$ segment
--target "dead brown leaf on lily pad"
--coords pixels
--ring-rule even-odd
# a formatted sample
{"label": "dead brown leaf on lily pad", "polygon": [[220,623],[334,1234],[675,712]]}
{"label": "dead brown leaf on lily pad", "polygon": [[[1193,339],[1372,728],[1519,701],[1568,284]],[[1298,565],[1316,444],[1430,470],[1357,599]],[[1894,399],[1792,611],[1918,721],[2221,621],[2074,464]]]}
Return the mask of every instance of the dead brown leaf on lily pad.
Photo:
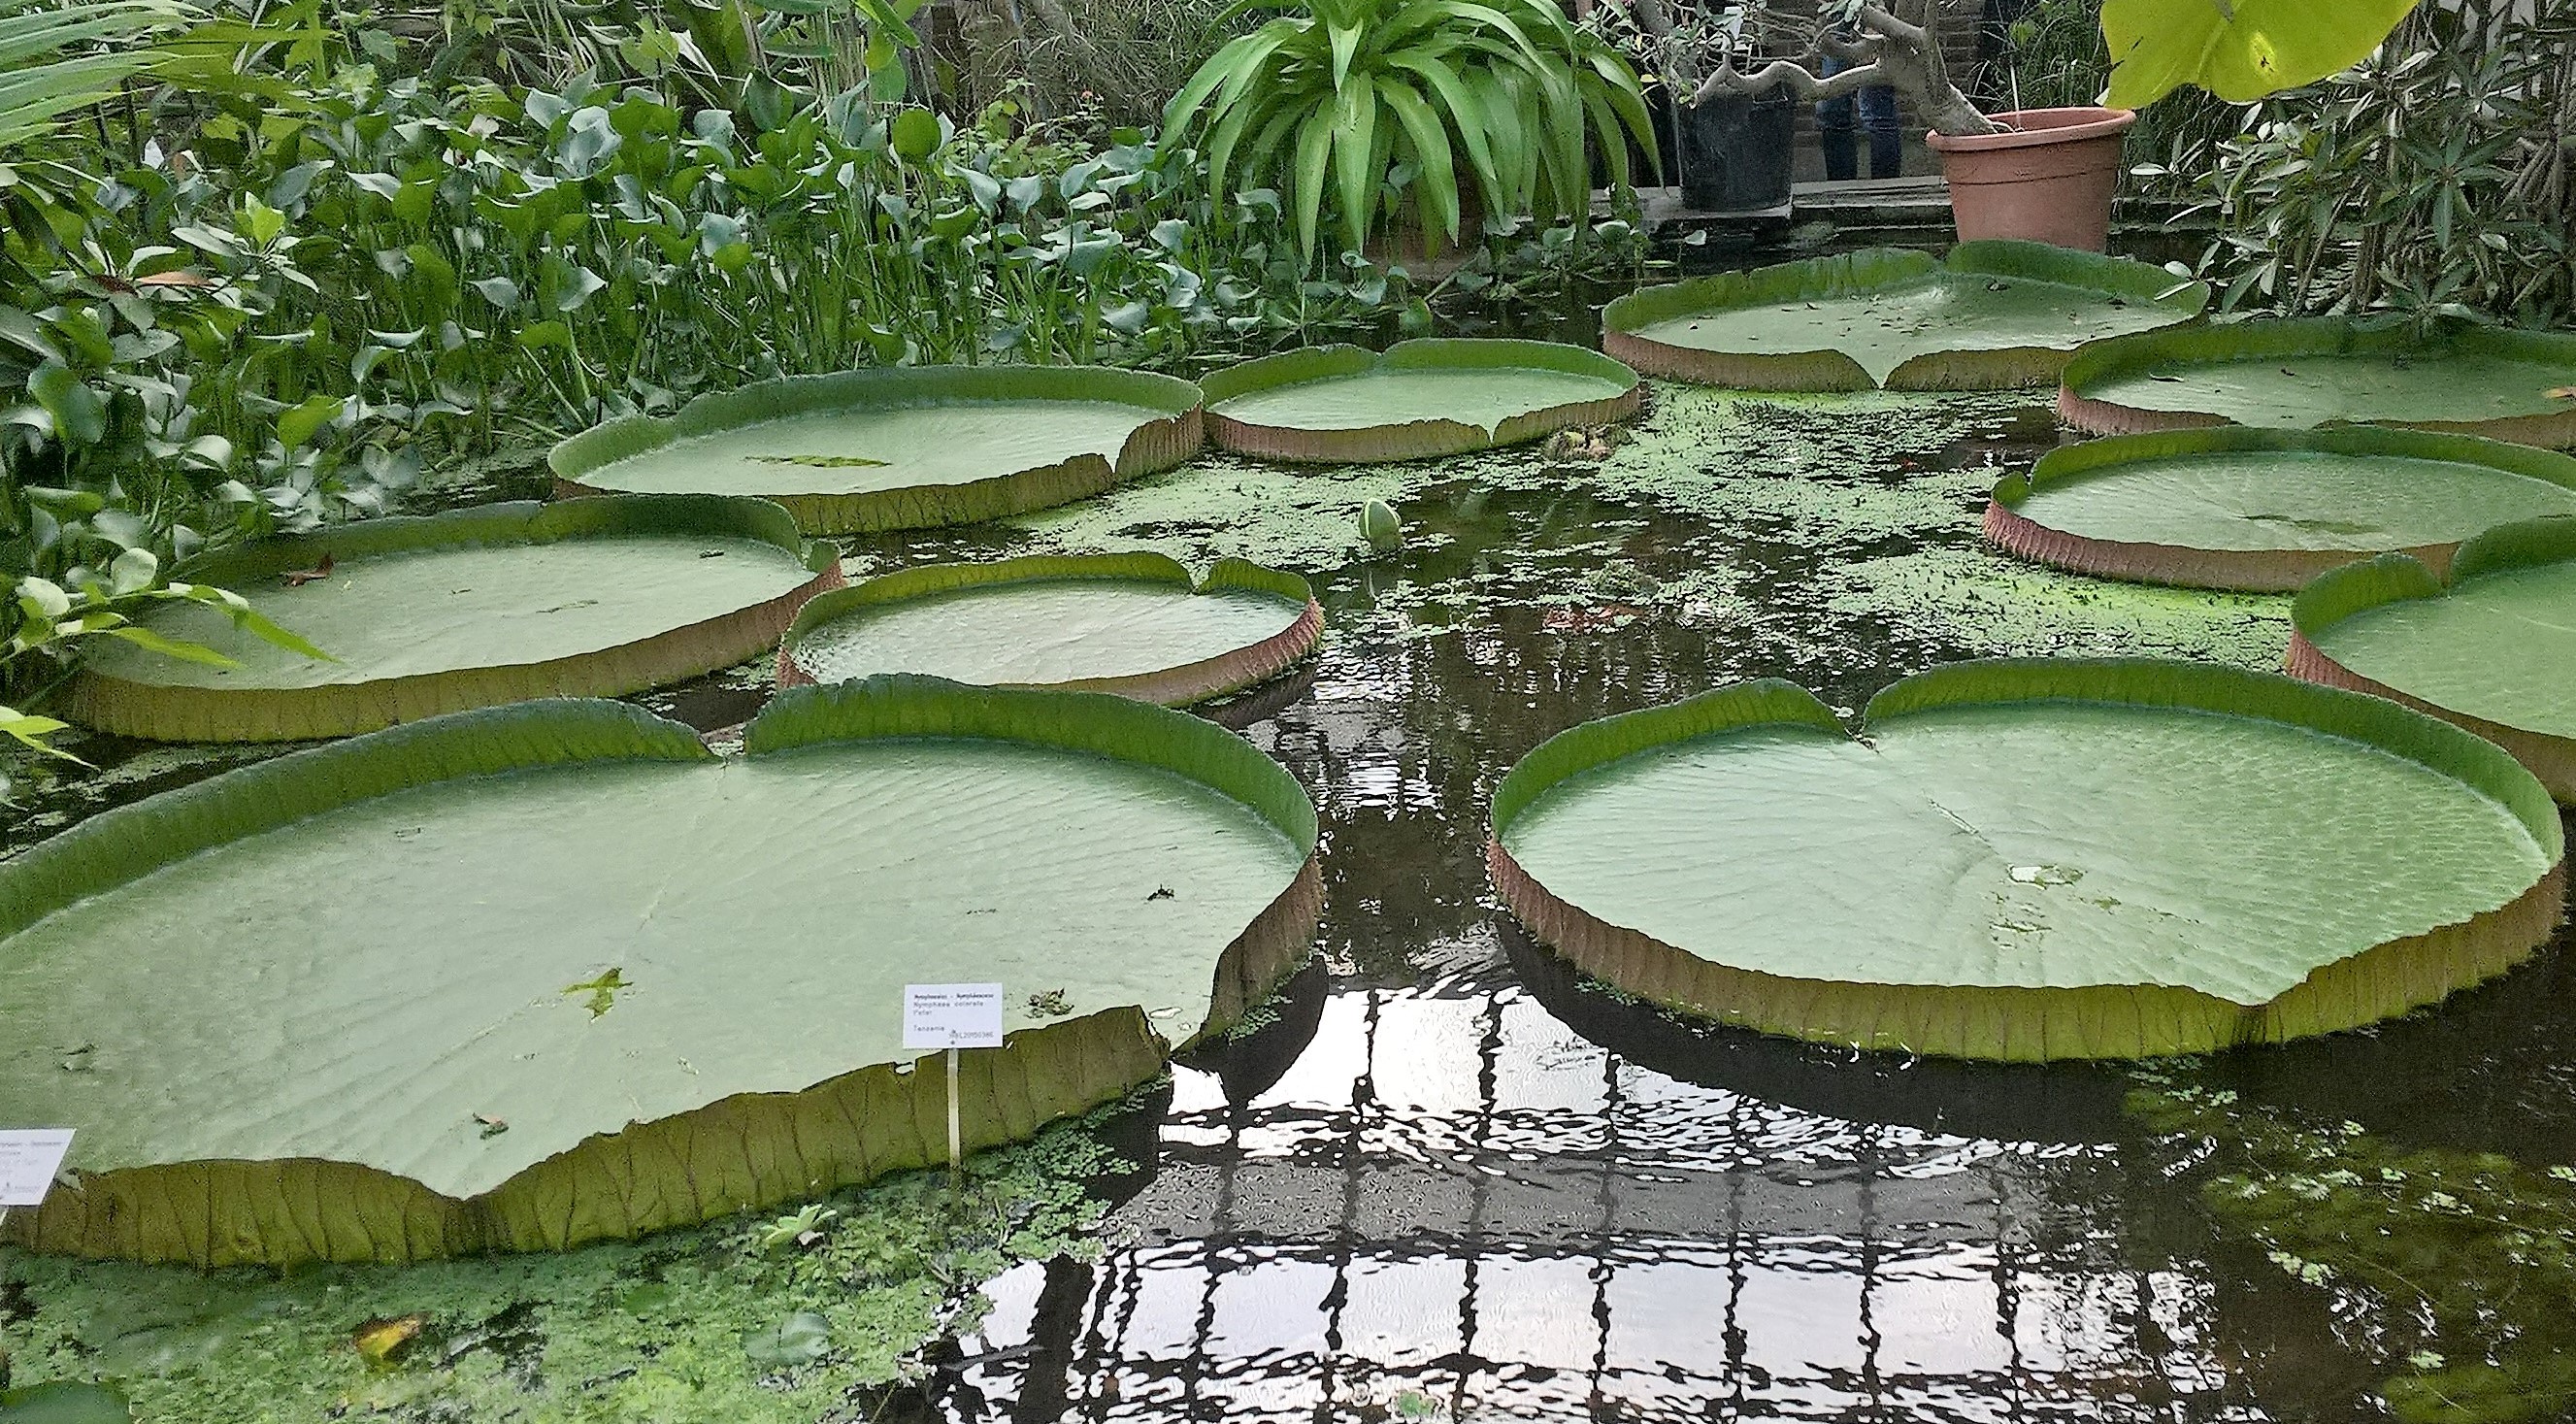
{"label": "dead brown leaf on lily pad", "polygon": [[2576,385],[2570,385],[2551,388],[2544,392],[2544,397],[2553,400],[2576,400]]}
{"label": "dead brown leaf on lily pad", "polygon": [[334,557],[326,551],[315,567],[309,569],[287,571],[281,575],[287,587],[296,588],[312,582],[330,578],[335,566]]}

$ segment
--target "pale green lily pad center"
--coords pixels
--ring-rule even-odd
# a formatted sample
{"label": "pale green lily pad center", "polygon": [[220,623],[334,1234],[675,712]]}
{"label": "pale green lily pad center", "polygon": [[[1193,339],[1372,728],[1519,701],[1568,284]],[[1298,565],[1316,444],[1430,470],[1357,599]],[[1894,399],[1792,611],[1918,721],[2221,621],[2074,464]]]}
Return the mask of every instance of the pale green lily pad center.
{"label": "pale green lily pad center", "polygon": [[2486,465],[2408,456],[2285,450],[2192,453],[2114,466],[2038,486],[2016,508],[2019,515],[2048,528],[2090,539],[2225,551],[2340,550],[2369,553],[2458,543],[2494,525],[2547,515],[2576,513],[2576,489]]}
{"label": "pale green lily pad center", "polygon": [[840,681],[883,672],[916,672],[983,685],[1045,685],[1145,675],[1228,655],[1285,633],[1305,611],[1302,604],[1264,593],[1231,589],[1196,594],[1185,587],[1140,581],[1064,579],[993,584],[858,609],[806,632],[792,649],[797,663],[817,681]]}
{"label": "pale green lily pad center", "polygon": [[1827,351],[1844,352],[1880,384],[1910,359],[1947,352],[2037,348],[2069,350],[2086,341],[2169,326],[2178,318],[2170,309],[2069,285],[1965,272],[1850,293],[1719,309],[1650,323],[1634,332],[1637,337],[1669,346],[1733,354],[1781,356]]}
{"label": "pale green lily pad center", "polygon": [[1976,988],[2186,987],[2246,1006],[2269,1003],[2325,964],[2511,903],[2549,869],[2552,856],[2506,806],[2420,764],[2349,741],[2258,718],[2119,705],[2033,703],[1929,709],[1880,724],[1866,743],[1815,727],[1754,726],[1640,751],[1547,788],[1504,832],[1505,848],[1550,893],[1605,921],[1724,965],[1798,980]]}
{"label": "pale green lily pad center", "polygon": [[493,667],[537,664],[612,649],[781,598],[815,577],[790,549],[740,536],[628,536],[436,547],[338,560],[327,575],[293,586],[275,574],[235,587],[260,612],[330,654],[335,661],[317,661],[235,630],[224,614],[197,604],[165,606],[142,620],[154,632],[212,647],[237,662],[231,669],[183,661],[101,638],[88,663],[94,673],[140,683],[212,689],[309,689]]}
{"label": "pale green lily pad center", "polygon": [[840,496],[987,480],[1093,455],[1114,462],[1133,431],[1169,413],[1119,402],[1090,400],[998,399],[819,411],[755,422],[673,441],[580,474],[581,483],[591,488],[636,493],[717,493],[774,496]]}
{"label": "pale green lily pad center", "polygon": [[603,763],[441,782],[346,806],[200,853],[57,912],[0,943],[0,1094],[15,1119],[79,1128],[72,1166],[93,1170],[195,1160],[316,1158],[373,1165],[459,1198],[487,1190],[587,1137],[698,1108],[734,1093],[799,1090],[864,1065],[910,1060],[899,1020],[905,982],[1003,982],[1013,1029],[1032,1024],[1027,996],[1058,990],[1077,1014],[1136,1004],[1175,1042],[1206,1021],[1219,955],[1298,875],[1302,851],[1252,808],[1172,772],[1097,756],[994,740],[837,742],[721,763]]}
{"label": "pale green lily pad center", "polygon": [[2393,601],[2355,613],[2309,635],[2318,649],[2344,668],[2432,706],[2512,728],[2554,736],[2576,737],[2576,560],[2488,572],[2463,580],[2438,597]]}
{"label": "pale green lily pad center", "polygon": [[2138,409],[2215,415],[2249,426],[2308,428],[2329,422],[2466,423],[2549,414],[2566,409],[2570,403],[2549,394],[2576,379],[2568,367],[2474,351],[2420,350],[2405,355],[2298,355],[2219,362],[2166,362],[2147,371],[2086,384],[2078,395]]}
{"label": "pale green lily pad center", "polygon": [[1213,412],[1245,424],[1305,430],[1350,430],[1431,420],[1456,421],[1491,433],[1506,420],[1562,406],[1614,400],[1627,393],[1631,386],[1599,376],[1544,368],[1500,366],[1453,369],[1380,366],[1366,371],[1256,390],[1210,405]]}

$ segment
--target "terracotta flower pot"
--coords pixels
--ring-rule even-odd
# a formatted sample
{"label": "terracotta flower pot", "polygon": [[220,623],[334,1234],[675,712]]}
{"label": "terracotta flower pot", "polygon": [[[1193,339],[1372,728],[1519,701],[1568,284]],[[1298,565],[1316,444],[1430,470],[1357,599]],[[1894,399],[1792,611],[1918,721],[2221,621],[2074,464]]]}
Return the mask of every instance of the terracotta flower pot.
{"label": "terracotta flower pot", "polygon": [[2136,120],[2134,112],[2093,107],[2017,110],[1992,116],[2006,131],[1980,135],[1928,134],[1928,145],[1941,155],[1952,198],[1956,226],[1960,239],[2019,238],[2096,252],[2106,248],[2111,202],[2122,172],[2122,135]]}

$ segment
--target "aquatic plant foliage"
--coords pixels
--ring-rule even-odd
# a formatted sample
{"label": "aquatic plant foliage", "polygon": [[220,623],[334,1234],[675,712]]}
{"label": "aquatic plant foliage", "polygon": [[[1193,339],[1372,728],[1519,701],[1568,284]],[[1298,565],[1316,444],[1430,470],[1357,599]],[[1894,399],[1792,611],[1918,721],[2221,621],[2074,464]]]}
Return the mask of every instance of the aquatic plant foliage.
{"label": "aquatic plant foliage", "polygon": [[558,495],[629,492],[691,492],[759,495],[786,506],[806,531],[832,534],[972,523],[1070,502],[1188,459],[1201,445],[1198,387],[1177,378],[1101,367],[949,366],[868,369],[767,381],[692,400],[671,418],[637,416],[615,420],[559,443],[549,456]]}
{"label": "aquatic plant foliage", "polygon": [[2105,438],[2051,451],[2028,474],[2010,474],[1997,486],[1983,522],[1988,539],[2010,552],[2082,573],[2161,584],[2292,593],[2320,573],[2369,555],[2402,550],[2440,571],[2461,541],[2497,524],[2576,511],[2576,459],[2523,446],[2459,435],[2376,427],[2306,430],[2220,427]]}
{"label": "aquatic plant foliage", "polygon": [[1347,463],[1423,459],[1536,440],[1567,427],[1604,424],[1633,416],[1643,398],[1636,372],[1596,351],[1557,343],[1494,339],[1418,339],[1399,343],[1382,354],[1347,345],[1311,347],[1245,362],[1202,378],[1209,438],[1224,449],[1263,457],[1305,463]]}
{"label": "aquatic plant foliage", "polygon": [[1518,917],[1584,971],[1669,1007],[1801,1038],[1946,1056],[2029,1060],[2153,1056],[2326,1033],[2397,1014],[2504,971],[2548,938],[2565,900],[2563,829],[2540,785],[2495,747],[2395,704],[2231,669],[2149,660],[2043,659],[1956,664],[1895,683],[1872,700],[1858,740],[1810,693],[1780,681],[1752,682],[1562,732],[1523,759],[1494,791],[1489,859],[1498,889]]}
{"label": "aquatic plant foliage", "polygon": [[2388,697],[2453,721],[2505,747],[2535,773],[2560,801],[2576,805],[2576,517],[2562,516],[2499,526],[2463,543],[2443,576],[2407,554],[2389,555],[2328,574],[2303,591],[2292,607],[2295,632],[2287,663],[2296,676]]}
{"label": "aquatic plant foliage", "polygon": [[1173,706],[1201,701],[1265,681],[1310,654],[1321,635],[1324,615],[1303,578],[1238,559],[1220,560],[1200,583],[1179,562],[1155,553],[1083,556],[1027,556],[990,563],[927,565],[882,576],[811,601],[788,633],[777,664],[780,685],[842,681],[885,672],[915,672],[983,685],[1034,686],[1113,693]]}
{"label": "aquatic plant foliage", "polygon": [[1778,391],[1994,389],[2054,382],[2078,344],[2101,337],[2152,330],[2195,318],[2208,302],[2209,289],[2146,264],[2026,242],[1992,240],[1960,243],[1945,260],[1907,249],[1873,249],[1645,289],[1613,301],[1604,313],[1604,349],[1642,372],[1705,384]]}
{"label": "aquatic plant foliage", "polygon": [[2117,434],[2235,424],[2303,428],[2339,422],[2383,424],[2467,434],[2555,449],[2576,448],[2576,334],[2461,324],[2421,333],[2406,325],[2332,317],[2229,322],[2119,337],[2087,345],[2065,367],[2057,405],[2066,423],[2089,433]]}
{"label": "aquatic plant foliage", "polygon": [[900,1046],[905,982],[999,982],[1059,989],[1069,1015],[1012,1014],[1006,1047],[964,1052],[960,1106],[969,1147],[1015,1139],[1156,1077],[1169,1047],[1223,1031],[1304,958],[1320,897],[1313,805],[1285,770],[1215,724],[1122,698],[888,677],[782,693],[749,728],[745,755],[719,759],[687,728],[621,704],[564,700],[453,715],[287,756],[103,814],[0,868],[0,1041],[42,1047],[0,1059],[0,1097],[20,1119],[75,1126],[77,1184],[6,1220],[5,1238],[49,1252],[203,1263],[418,1259],[484,1250],[558,1249],[799,1199],[945,1157],[945,1081]]}
{"label": "aquatic plant foliage", "polygon": [[237,545],[184,570],[186,577],[227,587],[331,656],[319,661],[233,628],[220,610],[171,603],[142,619],[146,632],[214,649],[224,662],[169,657],[142,643],[107,643],[88,659],[65,700],[71,718],[100,730],[163,740],[290,741],[368,731],[442,713],[542,697],[620,695],[729,667],[773,644],[808,596],[841,583],[835,551],[806,541],[777,505],[734,496],[625,496],[550,506],[523,500],[422,517],[384,518]]}

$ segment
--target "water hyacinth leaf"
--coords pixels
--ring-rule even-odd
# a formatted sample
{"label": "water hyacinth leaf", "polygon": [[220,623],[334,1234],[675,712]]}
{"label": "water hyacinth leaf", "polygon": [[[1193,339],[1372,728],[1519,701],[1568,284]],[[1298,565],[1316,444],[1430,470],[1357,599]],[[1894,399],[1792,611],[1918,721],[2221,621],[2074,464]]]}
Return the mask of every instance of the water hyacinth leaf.
{"label": "water hyacinth leaf", "polygon": [[2576,334],[2452,323],[2420,334],[2402,325],[2331,318],[2253,320],[2132,335],[2091,344],[2065,367],[2058,402],[2061,417],[2081,431],[2114,434],[2227,425],[2307,428],[2336,423],[2369,423],[2466,434],[2554,449],[2576,448],[2576,403],[2560,393],[2576,386]]}
{"label": "water hyacinth leaf", "polygon": [[1613,301],[1604,312],[1604,349],[1642,372],[1711,385],[1767,390],[1990,389],[2052,383],[2078,345],[2097,338],[2170,326],[2199,316],[2210,295],[2205,283],[2176,284],[2163,268],[2018,240],[1960,242],[1945,261],[1911,250],[1875,249],[1649,288]]}
{"label": "water hyacinth leaf", "polygon": [[2442,570],[2401,553],[2341,568],[2306,587],[2295,602],[2289,668],[2296,676],[2391,698],[2464,726],[2513,753],[2563,803],[2576,805],[2576,616],[2576,518],[2564,515],[2497,526],[2461,544]]}
{"label": "water hyacinth leaf", "polygon": [[[1097,367],[939,366],[874,369],[766,381],[694,399],[669,418],[630,416],[558,443],[550,457],[558,495],[685,492],[757,495],[785,506],[808,533],[841,533],[977,522],[1069,502],[1184,461],[1201,445],[1200,389],[1174,377]],[[1007,350],[1021,339],[1016,331],[988,336],[994,350]]]}
{"label": "water hyacinth leaf", "polygon": [[[1023,1137],[1160,1075],[1169,1049],[1228,1029],[1309,955],[1320,899],[1314,806],[1284,769],[1212,722],[1121,698],[884,678],[781,693],[750,727],[745,754],[718,759],[690,729],[620,703],[560,699],[456,714],[287,755],[102,814],[0,866],[0,1033],[10,1043],[84,1043],[94,1071],[69,1075],[43,1053],[0,1059],[0,1098],[29,1119],[77,1125],[72,1184],[7,1219],[0,1238],[41,1251],[206,1264],[386,1260],[567,1247],[825,1195],[841,1186],[945,1160],[946,1075],[902,1047],[902,986],[924,980],[1010,984],[1007,1045],[963,1054],[959,1104],[969,1150]],[[1042,1018],[1022,1005],[1032,984],[1057,988],[1072,1011]],[[614,1002],[593,1012],[613,969]]]}
{"label": "water hyacinth leaf", "polygon": [[1099,691],[1178,707],[1262,683],[1310,654],[1322,634],[1323,613],[1302,578],[1238,559],[1220,560],[1204,581],[1194,583],[1186,567],[1161,554],[1132,553],[1089,556],[1029,556],[985,564],[924,566],[889,574],[814,599],[786,635],[777,669],[780,685],[845,681],[879,673],[912,672],[975,684]]}
{"label": "water hyacinth leaf", "polygon": [[2564,830],[2545,789],[2498,747],[2392,702],[2218,666],[2148,660],[2047,659],[1956,664],[1900,681],[1873,698],[1858,739],[1816,698],[1784,682],[1753,682],[1575,728],[1536,748],[1496,788],[1488,859],[1505,903],[1582,971],[1675,1009],[1810,1040],[1943,1056],[2024,1060],[2155,1056],[2288,1040],[2390,1018],[2503,972],[2547,940],[2564,913]]}
{"label": "water hyacinth leaf", "polygon": [[2140,109],[2184,85],[2196,85],[2231,103],[2243,104],[2318,80],[2360,63],[2415,7],[2419,0],[2103,0],[2099,19],[2113,66],[2104,103],[2117,108]]}
{"label": "water hyacinth leaf", "polygon": [[1490,339],[1417,339],[1400,342],[1381,355],[1353,345],[1309,347],[1238,364],[1202,379],[1210,438],[1225,449],[1301,463],[1339,463],[1430,458],[1534,440],[1565,428],[1626,420],[1643,400],[1636,373],[1595,351],[1556,343]]}
{"label": "water hyacinth leaf", "polygon": [[2462,540],[2495,525],[2554,514],[2576,514],[2576,458],[2523,446],[2459,435],[2375,427],[2347,427],[2308,431],[2220,427],[2107,438],[2052,450],[2031,473],[2006,476],[1984,516],[1987,537],[2009,552],[2087,574],[2193,587],[2291,593],[2327,570],[2382,552],[2407,552],[2440,572]]}
{"label": "water hyacinth leaf", "polygon": [[704,496],[646,496],[549,505],[518,501],[421,518],[389,518],[236,546],[186,568],[173,600],[110,632],[136,646],[101,648],[66,691],[65,714],[85,726],[163,740],[265,741],[343,735],[457,710],[537,697],[622,694],[723,668],[770,647],[808,596],[839,584],[836,558],[805,543],[784,511],[758,501]]}
{"label": "water hyacinth leaf", "polygon": [[889,133],[890,144],[898,156],[910,163],[921,163],[936,151],[943,139],[941,122],[937,114],[928,109],[913,107],[900,111],[892,120]]}

